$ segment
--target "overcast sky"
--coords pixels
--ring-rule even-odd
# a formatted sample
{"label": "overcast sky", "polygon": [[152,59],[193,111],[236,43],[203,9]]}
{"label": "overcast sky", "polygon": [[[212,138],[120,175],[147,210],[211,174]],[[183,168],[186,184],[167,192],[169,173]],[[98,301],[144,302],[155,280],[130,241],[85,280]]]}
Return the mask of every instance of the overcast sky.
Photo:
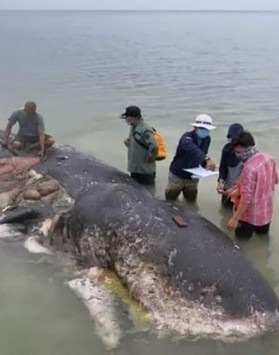
{"label": "overcast sky", "polygon": [[0,9],[120,9],[173,9],[198,10],[203,9],[207,10],[222,9],[230,9],[234,10],[238,9],[247,10],[279,10],[279,0],[0,0]]}

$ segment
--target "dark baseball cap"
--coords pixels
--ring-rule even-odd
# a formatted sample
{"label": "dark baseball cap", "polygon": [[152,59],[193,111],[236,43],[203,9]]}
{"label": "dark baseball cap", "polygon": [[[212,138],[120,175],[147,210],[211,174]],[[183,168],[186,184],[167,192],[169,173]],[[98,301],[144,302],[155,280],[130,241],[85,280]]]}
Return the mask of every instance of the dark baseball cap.
{"label": "dark baseball cap", "polygon": [[135,106],[131,106],[127,107],[125,112],[119,117],[121,118],[132,117],[136,117],[135,118],[141,117],[141,111],[139,107]]}
{"label": "dark baseball cap", "polygon": [[231,124],[228,130],[227,134],[227,138],[231,138],[232,139],[236,137],[238,135],[243,132],[244,129],[242,125],[238,123],[233,123],[235,124]]}

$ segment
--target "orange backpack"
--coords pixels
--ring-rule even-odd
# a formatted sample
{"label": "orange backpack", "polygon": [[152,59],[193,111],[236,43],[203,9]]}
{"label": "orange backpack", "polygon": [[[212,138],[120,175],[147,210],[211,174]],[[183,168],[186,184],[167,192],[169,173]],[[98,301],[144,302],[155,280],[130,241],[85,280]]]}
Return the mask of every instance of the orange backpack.
{"label": "orange backpack", "polygon": [[[166,144],[163,137],[159,131],[154,128],[152,128],[155,140],[156,140],[157,146],[157,151],[156,158],[155,156],[156,161],[164,160],[167,156],[167,151]],[[145,149],[148,150],[148,146],[137,138],[134,133],[133,135],[135,141]],[[152,133],[149,131],[145,131],[145,133],[148,132]]]}
{"label": "orange backpack", "polygon": [[163,137],[159,131],[153,128],[154,132],[154,137],[157,143],[158,150],[157,151],[156,160],[158,161],[166,159],[167,155],[167,149],[166,144]]}

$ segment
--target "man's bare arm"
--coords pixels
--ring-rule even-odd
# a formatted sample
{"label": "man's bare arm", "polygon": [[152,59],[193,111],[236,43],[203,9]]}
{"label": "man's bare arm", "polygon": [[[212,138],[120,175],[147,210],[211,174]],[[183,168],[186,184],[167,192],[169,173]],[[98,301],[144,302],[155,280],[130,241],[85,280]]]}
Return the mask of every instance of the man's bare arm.
{"label": "man's bare arm", "polygon": [[45,144],[45,134],[43,133],[39,133],[39,142],[40,148],[39,155],[43,156],[42,157],[44,156]]}
{"label": "man's bare arm", "polygon": [[12,124],[9,122],[6,127],[4,134],[4,136],[3,145],[7,145],[8,143],[9,138],[12,128]]}

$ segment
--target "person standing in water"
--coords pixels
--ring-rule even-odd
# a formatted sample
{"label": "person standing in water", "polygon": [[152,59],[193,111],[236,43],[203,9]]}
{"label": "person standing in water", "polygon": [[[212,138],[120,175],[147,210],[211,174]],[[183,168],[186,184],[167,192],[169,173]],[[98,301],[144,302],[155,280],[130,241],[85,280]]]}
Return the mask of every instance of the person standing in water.
{"label": "person standing in water", "polygon": [[232,139],[236,138],[244,130],[242,125],[238,123],[234,123],[229,126],[227,134],[228,143],[223,147],[219,167],[219,175],[218,179],[217,192],[222,195],[222,205],[228,207],[232,208],[233,204],[230,200],[230,198],[226,195],[226,191],[234,186],[240,175],[243,167],[243,163],[235,154],[234,149],[232,143]]}
{"label": "person standing in water", "polygon": [[215,170],[215,164],[208,155],[208,152],[211,141],[210,132],[216,128],[213,124],[212,118],[206,114],[201,114],[196,117],[195,122],[191,125],[195,128],[189,132],[185,132],[181,137],[178,144],[175,155],[171,163],[169,170],[168,183],[165,192],[165,198],[168,200],[176,200],[182,191],[184,198],[190,201],[195,201],[198,193],[198,184],[199,180],[192,174],[183,170],[186,169],[195,168],[201,165],[203,167],[209,170]]}
{"label": "person standing in water", "polygon": [[142,116],[140,108],[136,106],[128,106],[120,118],[125,120],[130,127],[129,137],[123,142],[128,149],[128,170],[130,173],[132,178],[138,182],[145,185],[154,185],[156,174],[156,165],[157,143],[154,137],[154,131],[145,121]]}
{"label": "person standing in water", "polygon": [[232,143],[236,156],[244,163],[239,182],[239,193],[240,199],[238,204],[234,211],[233,215],[229,221],[227,226],[229,230],[235,230],[235,237],[250,239],[254,232],[261,234],[268,234],[273,215],[275,187],[278,182],[278,174],[275,160],[269,155],[256,150],[254,137],[248,131],[244,131],[239,135],[233,139]]}

